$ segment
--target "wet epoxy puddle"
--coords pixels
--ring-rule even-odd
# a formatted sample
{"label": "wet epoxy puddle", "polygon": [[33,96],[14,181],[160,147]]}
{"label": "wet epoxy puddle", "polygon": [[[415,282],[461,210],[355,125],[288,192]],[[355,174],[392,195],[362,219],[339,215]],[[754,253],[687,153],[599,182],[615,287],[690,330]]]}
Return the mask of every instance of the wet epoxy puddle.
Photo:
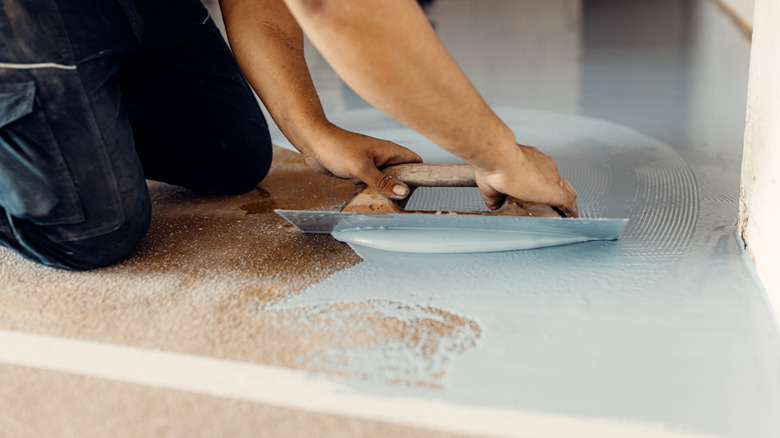
{"label": "wet epoxy puddle", "polygon": [[[511,126],[520,142],[536,146],[555,157],[564,176],[577,188],[583,217],[627,217],[632,220],[619,242],[592,242],[529,251],[441,255],[395,254],[354,246],[364,262],[336,274],[292,298],[265,309],[272,310],[362,306],[374,300],[396,302],[413,310],[425,305],[475,321],[482,333],[475,348],[453,351],[443,375],[431,375],[426,357],[409,355],[404,349],[350,350],[343,370],[382,380],[382,364],[404,362],[408,381],[434,382],[446,390],[435,396],[443,400],[488,406],[659,423],[681,430],[738,436],[768,436],[765,431],[780,431],[777,338],[770,336],[756,337],[755,332],[772,333],[773,324],[764,304],[760,288],[741,256],[741,245],[731,228],[714,228],[709,224],[729,222],[736,209],[724,208],[723,202],[699,197],[700,184],[689,165],[669,146],[617,124],[583,117],[502,107],[496,112]],[[459,162],[457,158],[443,153],[424,139],[373,110],[348,111],[334,121],[344,127],[397,142],[418,151],[427,162]],[[336,365],[344,351],[319,352],[319,360]],[[366,383],[354,382],[356,390],[373,391]]]}
{"label": "wet epoxy puddle", "polygon": [[256,214],[264,214],[273,212],[277,207],[276,203],[273,199],[269,199],[272,195],[262,188],[258,187],[254,191],[253,193],[257,193],[257,200],[240,206],[241,210],[245,211],[247,215]]}

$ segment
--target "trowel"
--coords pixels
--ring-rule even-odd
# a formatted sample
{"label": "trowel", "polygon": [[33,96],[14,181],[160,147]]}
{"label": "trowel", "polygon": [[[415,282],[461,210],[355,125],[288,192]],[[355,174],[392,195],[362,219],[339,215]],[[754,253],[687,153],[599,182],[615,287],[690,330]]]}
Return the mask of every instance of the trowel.
{"label": "trowel", "polygon": [[530,249],[598,240],[617,240],[627,224],[629,219],[602,219],[568,218],[559,210],[544,204],[526,202],[510,197],[500,209],[493,211],[408,210],[407,205],[417,189],[423,187],[476,187],[474,168],[467,164],[424,164],[420,163],[391,166],[383,169],[384,173],[408,185],[412,192],[406,199],[399,201],[389,199],[362,183],[357,184],[355,196],[339,211],[310,211],[274,210],[304,233],[332,234],[338,241],[390,251],[425,253],[446,253],[485,252]]}

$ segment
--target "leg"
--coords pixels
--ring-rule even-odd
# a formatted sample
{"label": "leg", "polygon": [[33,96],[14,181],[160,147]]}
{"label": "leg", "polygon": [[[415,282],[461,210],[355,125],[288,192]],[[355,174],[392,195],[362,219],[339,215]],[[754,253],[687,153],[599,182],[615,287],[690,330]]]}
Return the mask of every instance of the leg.
{"label": "leg", "polygon": [[[120,44],[94,51],[95,56],[87,56],[78,50],[86,47],[70,40],[75,33],[67,25],[71,10],[61,11],[53,0],[23,2],[0,0],[0,40],[14,42],[0,47],[0,150],[0,244],[11,248],[33,261],[59,268],[88,269],[112,263],[127,255],[147,232],[150,219],[150,205],[141,166],[135,153],[130,125],[121,105],[118,84],[112,78],[118,62],[104,54],[119,54],[133,39],[113,38]],[[102,4],[81,15],[74,25],[81,31],[113,21],[110,32],[118,32],[116,23],[127,23],[117,9]],[[97,21],[86,20],[90,13],[102,15]]]}
{"label": "leg", "polygon": [[[271,164],[271,144],[266,122],[255,98],[239,70],[229,49],[200,2],[192,2],[192,20],[181,32],[161,40],[155,37],[153,29],[146,29],[144,37],[156,42],[146,44],[120,75],[120,82],[136,140],[136,148],[147,178],[210,193],[237,193],[251,190],[264,178]],[[144,17],[151,23],[154,17]]]}

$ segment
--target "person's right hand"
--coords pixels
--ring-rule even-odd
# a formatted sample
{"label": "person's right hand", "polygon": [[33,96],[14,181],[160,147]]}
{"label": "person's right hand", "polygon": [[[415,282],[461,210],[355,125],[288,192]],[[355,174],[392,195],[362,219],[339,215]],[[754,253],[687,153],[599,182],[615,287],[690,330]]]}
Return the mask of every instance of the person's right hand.
{"label": "person's right hand", "polygon": [[317,137],[316,148],[311,148],[308,153],[304,153],[304,158],[308,166],[323,174],[345,179],[358,179],[390,199],[403,199],[409,194],[409,188],[405,184],[383,173],[380,169],[391,165],[422,162],[422,158],[414,152],[395,143],[352,132],[331,125]]}
{"label": "person's right hand", "polygon": [[519,145],[514,154],[494,169],[476,169],[476,180],[486,204],[491,210],[500,208],[508,194],[522,201],[534,202],[546,204],[560,209],[569,217],[579,217],[575,191],[569,182],[560,176],[554,159],[544,154],[534,147]]}

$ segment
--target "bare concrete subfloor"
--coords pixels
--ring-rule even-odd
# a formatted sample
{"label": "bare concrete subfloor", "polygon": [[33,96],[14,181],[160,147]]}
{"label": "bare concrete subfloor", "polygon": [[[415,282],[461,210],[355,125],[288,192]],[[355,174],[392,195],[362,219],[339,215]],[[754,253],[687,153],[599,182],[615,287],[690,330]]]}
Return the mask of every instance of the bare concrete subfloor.
{"label": "bare concrete subfloor", "polygon": [[331,437],[358,436],[387,437],[423,437],[440,438],[460,436],[390,424],[300,411],[247,402],[66,374],[0,364],[0,436],[20,438],[31,437],[143,437],[162,436],[193,437],[197,436],[252,437],[300,437],[304,436]]}
{"label": "bare concrete subfloor", "polygon": [[[742,258],[743,249],[735,234],[742,138],[750,42],[710,0],[492,0],[441,0],[429,7],[429,16],[442,40],[485,98],[506,118],[521,140],[554,155],[580,193],[581,210],[592,218],[616,213],[631,218],[631,227],[618,243],[554,248],[526,254],[458,255],[449,258],[399,257],[359,249],[366,261],[328,236],[303,236],[272,213],[273,208],[332,209],[351,196],[352,184],[315,175],[290,151],[277,151],[272,172],[256,191],[235,197],[205,197],[153,182],[154,222],[150,235],[131,258],[116,266],[88,273],[66,273],[40,267],[0,250],[0,436],[78,435],[83,436],[233,436],[436,436],[430,432],[402,428],[401,424],[430,428],[482,436],[562,437],[780,437],[780,357],[776,322],[768,312],[761,287]],[[377,114],[336,76],[322,57],[308,47],[306,56],[329,118],[341,126],[397,142],[423,153],[436,150],[407,129]],[[112,381],[63,373],[61,349],[41,355],[60,365],[15,361],[11,346],[32,355],[70,339],[93,341],[78,363],[85,368],[101,360],[127,374],[165,359],[171,375],[205,359],[220,358],[220,375],[201,365],[187,391],[139,385],[123,374]],[[320,399],[314,415],[266,398],[220,398],[201,388],[245,367],[271,369],[269,376],[296,374],[281,387],[300,378],[299,400]],[[115,346],[131,346],[146,361],[117,361]],[[351,398],[337,410],[328,409],[346,393]],[[27,333],[53,336],[37,345]],[[257,384],[248,390],[265,397],[268,388]],[[192,354],[178,363],[169,352]],[[353,419],[361,416],[396,425]]]}
{"label": "bare concrete subfloor", "polygon": [[[295,153],[277,148],[271,173],[255,191],[239,196],[197,196],[185,190],[158,183],[149,183],[153,199],[153,224],[150,233],[131,257],[115,266],[88,272],[65,272],[38,266],[4,249],[0,250],[0,329],[34,333],[288,367],[329,373],[328,369],[317,368],[305,358],[330,347],[358,347],[392,340],[429,349],[467,322],[439,311],[435,318],[415,324],[382,316],[366,307],[356,314],[360,320],[340,332],[321,324],[290,325],[304,310],[261,312],[258,308],[292,295],[335,272],[358,263],[361,259],[347,246],[327,236],[304,235],[273,213],[273,209],[335,208],[352,196],[353,184],[322,176],[309,169]],[[3,365],[0,378],[0,436],[147,436],[151,435],[190,436],[197,430],[200,435],[255,436],[259,430],[270,436],[301,436],[316,430],[318,436],[368,435],[377,436],[415,436],[410,429],[377,423],[311,414],[230,400]]]}

